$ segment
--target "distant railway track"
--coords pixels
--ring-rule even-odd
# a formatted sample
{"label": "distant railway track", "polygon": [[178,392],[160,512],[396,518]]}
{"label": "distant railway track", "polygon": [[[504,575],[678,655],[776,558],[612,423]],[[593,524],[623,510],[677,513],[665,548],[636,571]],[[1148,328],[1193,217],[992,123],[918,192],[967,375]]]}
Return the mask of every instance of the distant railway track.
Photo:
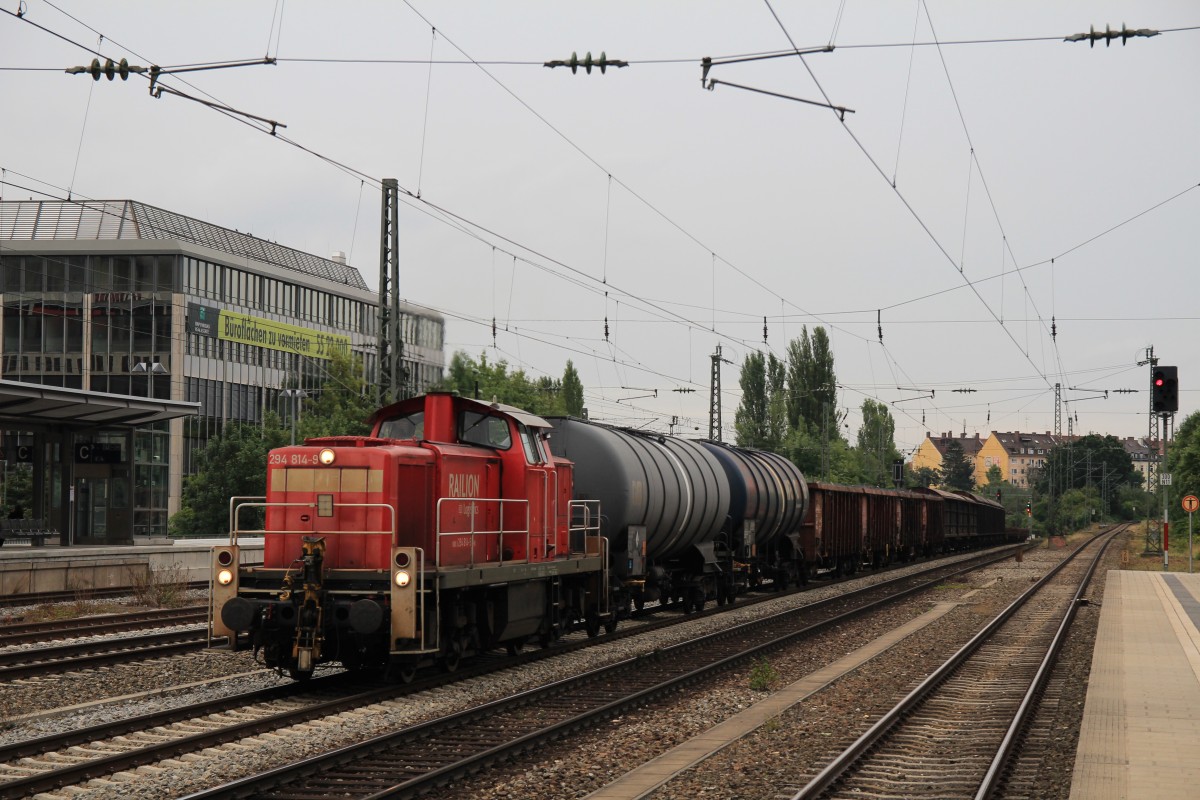
{"label": "distant railway track", "polygon": [[0,681],[37,677],[141,659],[155,658],[200,650],[208,644],[203,627],[187,630],[36,648],[0,652]]}
{"label": "distant railway track", "polygon": [[0,647],[32,642],[56,640],[173,625],[204,623],[207,617],[207,606],[190,606],[180,608],[110,614],[78,618],[0,625]]}
{"label": "distant railway track", "polygon": [[[0,799],[23,797],[86,780],[90,777],[143,765],[269,731],[276,731],[302,722],[423,691],[502,668],[551,657],[582,648],[667,627],[719,611],[715,610],[703,614],[654,618],[640,624],[624,626],[615,633],[595,639],[575,635],[549,649],[527,650],[514,657],[483,657],[464,664],[457,673],[422,675],[411,685],[374,686],[362,691],[352,676],[340,675],[214,700],[0,747],[0,765],[22,758],[53,753],[53,757],[38,761],[48,766],[40,772],[22,766],[28,774],[0,774]],[[925,583],[935,583],[993,561],[1011,557],[1012,547],[997,553],[977,555],[956,563],[935,567],[936,574],[925,574]],[[836,601],[872,590],[885,593],[902,582],[913,583],[914,575],[848,593]],[[231,725],[223,723],[212,716],[237,709],[240,719]],[[781,595],[774,593],[746,598],[745,605],[772,600]],[[119,737],[126,752],[112,753],[114,737]],[[175,723],[184,723],[170,741],[163,741]],[[153,736],[142,741],[135,733],[153,729]],[[803,608],[812,609],[835,602],[826,601]],[[217,794],[212,796],[246,796],[242,794]],[[100,746],[89,755],[90,746]]]}
{"label": "distant railway track", "polygon": [[[1107,546],[1125,527],[1119,526],[1088,541],[1024,593],[832,761],[793,796],[791,800],[815,800],[819,798],[864,798],[974,797],[979,800],[992,797],[1019,752],[1021,732],[1037,702],[1085,590]],[[1079,556],[1094,554],[1089,560]]]}
{"label": "distant railway track", "polygon": [[[57,603],[85,601],[94,599],[131,596],[135,594],[133,587],[106,587],[79,589],[66,591],[25,593],[8,595],[0,598],[0,607],[32,606]],[[188,590],[207,590],[210,583],[206,580],[189,582],[185,585]]]}

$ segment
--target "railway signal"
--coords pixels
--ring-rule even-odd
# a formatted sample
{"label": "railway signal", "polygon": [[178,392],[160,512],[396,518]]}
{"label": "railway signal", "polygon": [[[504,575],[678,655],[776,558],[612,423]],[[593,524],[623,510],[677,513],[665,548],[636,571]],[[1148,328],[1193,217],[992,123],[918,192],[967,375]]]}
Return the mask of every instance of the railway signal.
{"label": "railway signal", "polygon": [[1171,366],[1156,367],[1152,375],[1152,408],[1154,412],[1165,413],[1172,413],[1178,411],[1178,390],[1177,367]]}
{"label": "railway signal", "polygon": [[1026,507],[1026,512],[1027,516],[1031,517],[1032,513],[1031,502],[1027,500]]}

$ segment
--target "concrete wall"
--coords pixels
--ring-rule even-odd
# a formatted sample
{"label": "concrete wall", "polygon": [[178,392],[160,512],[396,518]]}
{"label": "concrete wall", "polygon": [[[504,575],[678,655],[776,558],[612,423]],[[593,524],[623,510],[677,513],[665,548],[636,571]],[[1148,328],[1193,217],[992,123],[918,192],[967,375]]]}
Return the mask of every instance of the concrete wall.
{"label": "concrete wall", "polygon": [[[84,597],[89,589],[127,587],[131,585],[133,576],[146,577],[148,570],[165,577],[178,573],[180,579],[188,582],[209,580],[211,569],[211,547],[218,543],[226,543],[227,539],[212,541],[118,547],[37,548],[18,546],[0,548],[0,596],[38,592],[75,591]],[[262,563],[262,539],[242,539],[241,557],[242,563]]]}

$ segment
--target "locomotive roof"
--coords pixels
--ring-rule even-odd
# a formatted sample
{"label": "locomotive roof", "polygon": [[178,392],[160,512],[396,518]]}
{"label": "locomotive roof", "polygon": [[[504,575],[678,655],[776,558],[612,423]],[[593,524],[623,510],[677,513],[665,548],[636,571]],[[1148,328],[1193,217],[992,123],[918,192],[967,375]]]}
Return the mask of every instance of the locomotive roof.
{"label": "locomotive roof", "polygon": [[[484,401],[455,395],[450,392],[429,392],[428,395],[443,394],[454,396],[457,403],[464,405],[475,406],[483,410],[502,413],[511,416],[528,427],[541,428],[548,428],[553,427],[545,419],[516,407],[496,402],[488,403]],[[373,426],[378,419],[388,417],[397,412],[410,412],[424,407],[426,395],[421,395],[404,399],[378,410],[369,418],[368,423]]]}

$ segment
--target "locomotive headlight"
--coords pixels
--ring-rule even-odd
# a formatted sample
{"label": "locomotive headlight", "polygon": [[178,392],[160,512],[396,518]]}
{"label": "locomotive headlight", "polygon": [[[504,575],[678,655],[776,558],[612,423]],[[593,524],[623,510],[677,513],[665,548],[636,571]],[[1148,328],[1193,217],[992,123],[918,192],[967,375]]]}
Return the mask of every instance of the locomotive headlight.
{"label": "locomotive headlight", "polygon": [[398,587],[403,588],[409,585],[411,579],[410,574],[406,571],[402,570],[395,573],[395,582]]}
{"label": "locomotive headlight", "polygon": [[217,582],[223,586],[227,586],[232,583],[234,577],[232,571],[228,569],[221,569],[217,575]]}
{"label": "locomotive headlight", "polygon": [[325,466],[328,466],[334,463],[335,457],[335,452],[331,449],[326,448],[321,450],[319,454],[319,463]]}

